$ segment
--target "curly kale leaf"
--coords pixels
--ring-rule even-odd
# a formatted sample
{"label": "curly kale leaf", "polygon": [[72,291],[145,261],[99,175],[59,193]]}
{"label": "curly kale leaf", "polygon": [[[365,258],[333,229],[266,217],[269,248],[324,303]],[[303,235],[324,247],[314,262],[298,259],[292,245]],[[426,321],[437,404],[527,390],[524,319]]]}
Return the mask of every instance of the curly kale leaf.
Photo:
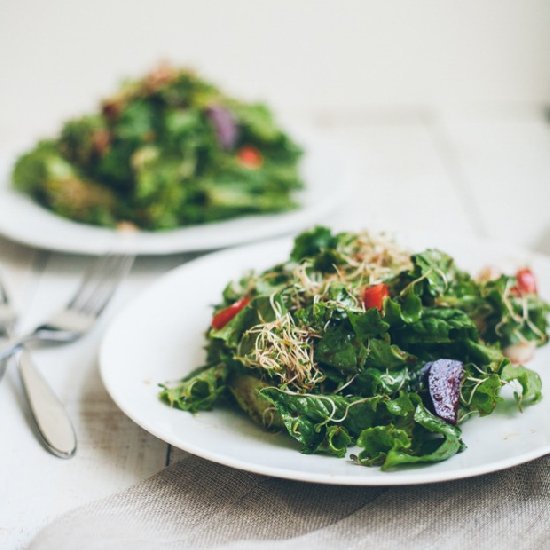
{"label": "curly kale leaf", "polygon": [[503,384],[503,382],[499,374],[494,374],[471,364],[466,366],[465,371],[465,377],[461,394],[461,411],[460,416],[463,418],[472,413],[478,413],[481,417],[492,413],[501,399],[500,394]]}
{"label": "curly kale leaf", "polygon": [[390,324],[381,316],[379,311],[375,308],[371,308],[364,312],[353,311],[349,311],[347,315],[350,321],[353,330],[357,336],[362,338],[379,337],[383,336],[388,331]]}
{"label": "curly kale leaf", "polygon": [[160,399],[168,405],[193,413],[203,410],[211,410],[216,401],[222,396],[226,389],[227,375],[227,369],[225,365],[221,364],[216,366],[198,368],[175,385],[163,384],[159,385],[162,389],[159,393]]}
{"label": "curly kale leaf", "polygon": [[294,246],[290,255],[290,259],[295,262],[299,262],[306,258],[316,256],[324,251],[334,249],[337,241],[335,236],[332,233],[329,228],[322,226],[315,226],[312,230],[301,233],[294,241]]}
{"label": "curly kale leaf", "polygon": [[384,302],[384,320],[391,326],[396,327],[405,324],[417,322],[421,319],[423,312],[423,307],[421,299],[417,293],[416,286],[413,284],[409,286],[398,295],[392,298],[387,298]]}
{"label": "curly kale leaf", "polygon": [[441,344],[469,340],[478,340],[478,331],[474,322],[465,313],[458,309],[438,308],[425,308],[421,319],[415,322],[409,323],[391,332],[398,345],[409,344]]}
{"label": "curly kale leaf", "polygon": [[329,326],[323,335],[315,345],[315,360],[344,374],[358,372],[364,364],[367,354],[367,350],[360,340],[349,331],[346,323],[340,323],[340,324]]}
{"label": "curly kale leaf", "polygon": [[363,370],[355,379],[349,387],[350,392],[361,396],[370,397],[380,395],[389,397],[393,397],[403,390],[407,389],[410,385],[412,375],[408,366],[392,370],[369,367]]}
{"label": "curly kale leaf", "polygon": [[[273,404],[282,419],[288,434],[300,443],[302,452],[308,453],[323,452],[330,452],[331,446],[326,444],[327,432],[331,426],[337,426],[345,430],[351,437],[357,437],[361,430],[374,424],[379,413],[378,408],[381,398],[369,398],[346,397],[334,394],[320,395],[291,393],[273,387],[263,389],[260,393]],[[337,440],[342,441],[344,437]]]}
{"label": "curly kale leaf", "polygon": [[445,294],[451,283],[455,278],[457,270],[453,258],[441,251],[436,249],[428,249],[420,253],[412,255],[411,259],[413,266],[411,270],[402,273],[391,282],[392,289],[401,291],[412,285],[418,289],[417,293],[426,301],[433,300],[434,297]]}
{"label": "curly kale leaf", "polygon": [[415,404],[413,416],[414,424],[408,428],[401,425],[392,423],[373,427],[363,431],[358,439],[358,444],[362,449],[356,460],[360,463],[366,465],[381,465],[383,470],[406,464],[438,462],[446,460],[460,451],[464,448],[460,435],[460,430],[438,418],[427,410],[415,394],[411,394],[411,403]]}

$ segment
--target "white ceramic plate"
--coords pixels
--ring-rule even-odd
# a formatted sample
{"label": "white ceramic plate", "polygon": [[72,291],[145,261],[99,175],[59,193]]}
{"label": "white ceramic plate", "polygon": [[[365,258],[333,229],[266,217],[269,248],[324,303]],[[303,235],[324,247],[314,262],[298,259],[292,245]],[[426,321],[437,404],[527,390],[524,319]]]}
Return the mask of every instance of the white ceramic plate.
{"label": "white ceramic plate", "polygon": [[[287,257],[291,244],[285,239],[212,254],[182,266],[160,279],[115,319],[104,339],[100,355],[102,378],[109,393],[122,410],[142,427],[170,444],[212,461],[266,475],[320,483],[350,485],[394,485],[427,483],[473,476],[513,466],[536,458],[550,452],[550,347],[540,349],[530,366],[541,374],[547,396],[542,402],[519,413],[515,407],[483,418],[475,418],[463,425],[463,436],[468,449],[445,462],[389,472],[355,465],[348,459],[337,459],[329,456],[300,454],[294,442],[282,434],[266,433],[237,411],[221,409],[194,415],[164,406],[157,398],[157,382],[178,379],[203,362],[204,331],[211,319],[211,304],[218,302],[221,291],[229,279],[238,277],[249,268],[262,269]],[[416,250],[429,246],[437,246],[453,254],[465,269],[476,270],[490,262],[511,269],[528,261],[535,269],[547,300],[550,292],[550,258],[528,255],[504,245],[455,242],[441,238],[419,236],[406,239],[406,244]]]}
{"label": "white ceramic plate", "polygon": [[6,162],[0,164],[0,234],[10,239],[33,247],[80,254],[101,255],[107,252],[141,255],[162,255],[174,253],[217,249],[294,232],[327,216],[345,197],[351,175],[348,159],[343,156],[343,148],[331,140],[320,138],[307,131],[299,130],[291,132],[305,148],[306,153],[302,162],[302,174],[307,188],[296,196],[301,208],[291,212],[273,215],[241,217],[219,223],[197,226],[192,226],[165,232],[142,232],[134,234],[124,234],[111,229],[79,224],[55,215],[12,189],[8,175],[12,163]]}

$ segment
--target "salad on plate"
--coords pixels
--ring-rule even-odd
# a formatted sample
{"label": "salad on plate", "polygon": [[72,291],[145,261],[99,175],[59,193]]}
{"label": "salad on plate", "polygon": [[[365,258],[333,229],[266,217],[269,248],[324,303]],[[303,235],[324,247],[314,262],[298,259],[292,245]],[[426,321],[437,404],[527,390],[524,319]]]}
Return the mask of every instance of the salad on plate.
{"label": "salad on plate", "polygon": [[303,453],[322,453],[342,458],[347,455],[358,464],[389,469],[406,465],[444,461],[465,450],[460,425],[476,416],[492,414],[502,400],[515,399],[519,415],[524,407],[536,404],[542,397],[541,378],[525,365],[537,347],[548,343],[550,306],[539,297],[535,275],[525,266],[510,276],[490,267],[475,277],[460,269],[446,252],[432,248],[411,254],[385,235],[366,232],[335,234],[321,225],[296,237],[289,259],[261,273],[250,273],[226,286],[207,332],[207,363],[175,383],[161,384],[160,398],[168,405],[193,413],[209,410],[223,401],[229,402],[265,429],[286,432]]}
{"label": "salad on plate", "polygon": [[303,188],[298,166],[303,151],[276,122],[270,110],[263,104],[241,101],[228,95],[190,70],[161,65],[141,78],[124,83],[117,92],[103,101],[98,111],[66,122],[57,137],[41,141],[17,159],[12,177],[15,188],[29,195],[40,204],[60,216],[85,224],[152,231],[217,221],[244,215],[281,212],[297,208],[294,192]]}

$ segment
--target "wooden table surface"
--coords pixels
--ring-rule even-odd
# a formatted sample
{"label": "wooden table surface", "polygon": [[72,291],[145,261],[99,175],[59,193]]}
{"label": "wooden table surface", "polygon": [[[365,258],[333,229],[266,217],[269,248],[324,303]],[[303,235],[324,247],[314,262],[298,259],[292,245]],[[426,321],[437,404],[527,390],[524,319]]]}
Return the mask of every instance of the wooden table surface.
{"label": "wooden table surface", "polygon": [[[332,221],[352,226],[373,224],[399,230],[425,230],[505,240],[550,254],[550,127],[541,107],[512,105],[493,108],[447,112],[424,110],[373,112],[350,114],[322,114],[314,122],[320,131],[345,139],[357,154],[357,183],[347,205]],[[47,454],[32,433],[29,415],[16,372],[9,371],[0,385],[0,412],[3,442],[0,457],[0,486],[3,492],[0,507],[0,549],[11,550],[24,547],[39,528],[67,510],[123,489],[151,475],[177,459],[181,452],[153,437],[129,420],[108,397],[99,377],[96,355],[101,335],[114,312],[163,273],[189,259],[183,255],[161,258],[139,258],[98,329],[82,341],[64,348],[35,351],[34,358],[41,371],[64,402],[74,420],[79,438],[78,454],[67,462]],[[68,298],[91,259],[29,249],[0,239],[0,270],[21,314],[21,328],[30,326]]]}

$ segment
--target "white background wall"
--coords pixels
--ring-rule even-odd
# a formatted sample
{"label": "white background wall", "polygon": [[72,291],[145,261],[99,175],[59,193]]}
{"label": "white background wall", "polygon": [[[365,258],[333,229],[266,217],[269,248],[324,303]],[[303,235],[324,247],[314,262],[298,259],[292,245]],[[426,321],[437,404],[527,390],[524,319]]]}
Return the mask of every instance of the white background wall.
{"label": "white background wall", "polygon": [[347,113],[352,116],[365,109],[474,103],[514,105],[550,101],[550,0],[270,0],[0,0],[0,138],[10,137],[14,144],[30,140],[35,134],[52,132],[64,117],[90,107],[99,96],[108,92],[122,75],[137,74],[162,57],[198,68],[236,93],[265,98],[283,109],[310,113]]}

